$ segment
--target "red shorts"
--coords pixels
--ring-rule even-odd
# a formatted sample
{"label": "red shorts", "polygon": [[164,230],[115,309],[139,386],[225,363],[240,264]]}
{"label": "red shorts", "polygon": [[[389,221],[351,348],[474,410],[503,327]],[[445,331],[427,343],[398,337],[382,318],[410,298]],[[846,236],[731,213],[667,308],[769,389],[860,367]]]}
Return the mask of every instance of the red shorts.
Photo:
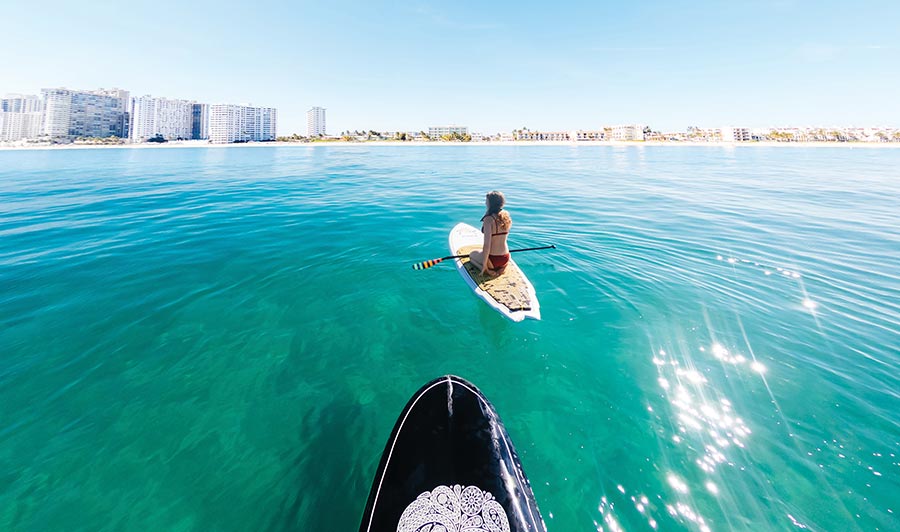
{"label": "red shorts", "polygon": [[506,266],[510,259],[510,255],[509,253],[501,255],[489,255],[489,259],[494,269],[498,269]]}

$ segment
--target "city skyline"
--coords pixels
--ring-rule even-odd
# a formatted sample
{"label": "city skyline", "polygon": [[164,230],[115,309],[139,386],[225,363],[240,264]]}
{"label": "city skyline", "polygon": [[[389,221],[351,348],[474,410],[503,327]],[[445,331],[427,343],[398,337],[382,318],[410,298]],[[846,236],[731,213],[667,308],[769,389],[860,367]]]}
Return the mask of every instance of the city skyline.
{"label": "city skyline", "polygon": [[[8,94],[0,98],[0,142],[39,142],[65,143],[80,139],[95,142],[102,138],[111,138],[133,143],[193,140],[207,140],[211,143],[234,143],[270,141],[283,137],[287,140],[299,141],[298,134],[279,134],[277,130],[277,109],[227,104],[213,104],[147,95],[132,97],[130,91],[117,88],[85,90],[62,88],[42,89],[41,95]],[[504,141],[652,141],[753,142],[767,140],[783,142],[835,141],[840,142],[900,142],[900,128],[863,126],[848,127],[796,126],[779,125],[754,128],[733,125],[714,127],[688,126],[685,131],[661,131],[648,124],[593,124],[588,127],[572,127],[561,130],[544,130],[525,127],[508,132],[476,132],[463,125],[431,125],[426,128],[408,128],[404,131],[347,130],[330,135],[326,130],[324,108],[314,106],[307,111],[307,136],[346,140],[359,139],[471,141],[495,140]]]}
{"label": "city skyline", "polygon": [[[45,95],[57,91],[67,92],[124,95],[127,109],[130,113],[128,131],[124,138],[132,139],[136,138],[145,140],[149,135],[136,133],[135,126],[141,122],[137,117],[136,104],[153,102],[153,106],[180,104],[186,104],[194,106],[188,113],[192,115],[188,120],[190,131],[185,138],[205,139],[205,136],[197,136],[202,128],[199,123],[208,121],[205,108],[217,106],[260,108],[251,104],[215,103],[201,102],[166,96],[155,96],[147,94],[139,96],[130,96],[131,91],[114,87],[108,89],[102,88],[88,89],[64,87],[42,88],[39,94],[29,94],[12,92],[0,93],[0,101],[10,102],[10,109],[3,107],[0,111],[32,112],[38,109],[22,109],[26,105],[32,105],[29,100],[36,100],[42,112]],[[509,132],[524,131],[537,131],[586,132],[597,128],[626,127],[646,127],[654,131],[664,130],[670,132],[690,131],[696,129],[734,128],[752,130],[797,128],[804,129],[826,128],[847,129],[900,129],[900,126],[863,124],[843,125],[818,123],[806,124],[796,124],[774,123],[749,127],[743,124],[702,124],[697,121],[676,128],[662,128],[656,127],[657,120],[651,123],[640,123],[626,120],[624,124],[614,124],[608,123],[573,124],[560,128],[530,128],[526,126],[511,128]],[[314,106],[306,111],[306,133],[278,131],[278,135],[325,136],[340,136],[335,132],[330,133],[325,130],[325,108]],[[469,126],[454,123],[438,125],[408,124],[394,131],[415,132],[443,128],[454,128],[468,132]],[[505,133],[505,130],[477,132],[477,133],[494,134]],[[160,131],[155,132],[172,139],[181,135],[167,135]],[[362,131],[369,131],[373,129],[362,124]],[[359,127],[340,131],[360,131]]]}
{"label": "city skyline", "polygon": [[117,143],[165,142],[172,140],[207,140],[211,143],[237,143],[275,140],[277,135],[277,109],[229,104],[213,104],[147,95],[132,97],[130,91],[117,88],[107,89],[72,89],[61,87],[42,89],[41,95],[8,94],[0,97],[0,142],[29,143],[67,143],[88,139],[95,141],[103,139]]}
{"label": "city skyline", "polygon": [[[893,126],[900,124],[900,109],[890,96],[900,77],[896,64],[900,41],[894,31],[900,7],[886,2],[818,3],[813,7],[788,0],[760,4],[720,5],[710,2],[679,6],[658,2],[630,5],[573,4],[555,7],[503,3],[488,5],[382,5],[354,2],[338,11],[323,5],[292,6],[277,4],[202,3],[178,7],[183,16],[158,21],[159,6],[125,5],[120,10],[50,1],[42,12],[8,28],[8,45],[0,54],[6,67],[0,92],[35,94],[45,87],[125,87],[137,93],[208,102],[245,102],[279,108],[279,134],[302,133],[306,128],[305,112],[311,105],[329,108],[329,131],[352,129],[401,130],[413,125],[465,123],[474,131],[504,131],[524,127],[552,130],[593,123],[649,123],[666,131],[694,124],[739,124],[749,127],[798,124]],[[30,12],[22,0],[13,0],[7,12]],[[243,35],[259,35],[259,39],[232,40],[237,20]],[[103,28],[71,37],[71,26]]]}

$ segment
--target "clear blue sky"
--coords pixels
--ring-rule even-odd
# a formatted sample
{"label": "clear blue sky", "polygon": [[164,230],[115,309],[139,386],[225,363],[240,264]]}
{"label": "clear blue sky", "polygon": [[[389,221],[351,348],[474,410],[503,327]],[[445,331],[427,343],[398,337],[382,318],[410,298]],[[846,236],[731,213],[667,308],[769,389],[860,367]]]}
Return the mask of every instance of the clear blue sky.
{"label": "clear blue sky", "polygon": [[43,87],[95,88],[117,86],[133,93],[219,103],[251,103],[279,108],[279,133],[305,132],[305,111],[314,104],[327,108],[329,134],[346,129],[417,130],[451,122],[487,133],[527,126],[533,129],[585,129],[620,123],[645,123],[662,130],[683,130],[688,126],[747,125],[900,126],[900,1],[833,1],[829,0],[689,1],[487,2],[253,1],[142,2],[4,0],[3,45],[0,55],[0,92],[36,93]]}

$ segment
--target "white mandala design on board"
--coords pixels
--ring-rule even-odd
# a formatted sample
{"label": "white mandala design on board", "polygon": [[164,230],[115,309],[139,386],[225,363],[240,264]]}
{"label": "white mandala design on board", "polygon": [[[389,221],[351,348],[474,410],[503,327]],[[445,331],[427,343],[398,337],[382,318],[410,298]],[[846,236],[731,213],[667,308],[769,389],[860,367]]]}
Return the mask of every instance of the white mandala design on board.
{"label": "white mandala design on board", "polygon": [[405,509],[400,518],[396,532],[510,532],[509,521],[502,506],[496,501],[490,492],[483,491],[475,485],[462,488],[459,484],[452,487],[439,486],[428,492],[423,493]]}

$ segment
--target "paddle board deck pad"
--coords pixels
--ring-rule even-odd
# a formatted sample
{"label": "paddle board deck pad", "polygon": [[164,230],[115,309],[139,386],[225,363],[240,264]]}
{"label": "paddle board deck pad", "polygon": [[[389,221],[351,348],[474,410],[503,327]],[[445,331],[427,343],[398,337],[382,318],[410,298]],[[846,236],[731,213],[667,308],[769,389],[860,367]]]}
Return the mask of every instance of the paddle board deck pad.
{"label": "paddle board deck pad", "polygon": [[386,444],[370,493],[360,527],[360,532],[445,532],[455,531],[478,532],[547,532],[535,499],[512,443],[493,406],[474,385],[459,377],[445,376],[430,382],[415,393],[401,413]]}
{"label": "paddle board deck pad", "polygon": [[[470,288],[472,288],[476,295],[497,311],[513,321],[521,321],[527,318],[540,320],[540,311],[535,289],[511,257],[503,274],[493,277],[481,275],[480,270],[466,258],[455,258],[457,269]],[[484,236],[482,232],[474,227],[464,223],[459,223],[451,231],[449,237],[450,250],[452,255],[463,255],[482,248]]]}

